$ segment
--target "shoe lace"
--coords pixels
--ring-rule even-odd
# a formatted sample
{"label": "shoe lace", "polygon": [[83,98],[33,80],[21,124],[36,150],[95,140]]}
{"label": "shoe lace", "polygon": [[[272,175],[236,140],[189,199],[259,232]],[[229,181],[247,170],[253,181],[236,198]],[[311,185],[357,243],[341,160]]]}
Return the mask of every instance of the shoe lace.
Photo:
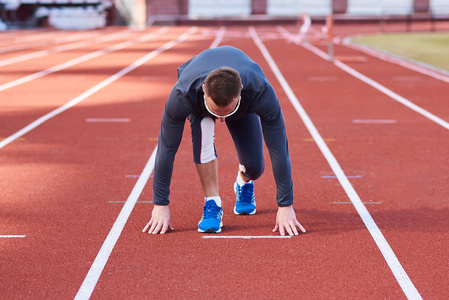
{"label": "shoe lace", "polygon": [[238,186],[238,190],[240,195],[239,200],[240,202],[247,203],[252,203],[252,202],[254,199],[254,186],[250,184],[246,184],[242,186]]}
{"label": "shoe lace", "polygon": [[221,208],[216,205],[208,203],[206,203],[203,208],[203,217],[204,219],[213,218],[219,218],[219,213],[220,215]]}

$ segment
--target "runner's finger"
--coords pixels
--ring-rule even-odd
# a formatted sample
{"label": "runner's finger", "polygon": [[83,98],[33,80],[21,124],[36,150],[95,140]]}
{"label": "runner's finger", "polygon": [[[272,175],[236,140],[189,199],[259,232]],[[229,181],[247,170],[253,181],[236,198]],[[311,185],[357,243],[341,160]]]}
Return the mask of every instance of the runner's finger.
{"label": "runner's finger", "polygon": [[285,226],[279,225],[279,231],[281,236],[285,236],[285,232],[284,227]]}
{"label": "runner's finger", "polygon": [[142,231],[142,232],[146,232],[150,226],[152,221],[151,219],[146,225]]}
{"label": "runner's finger", "polygon": [[297,221],[297,224],[296,224],[300,229],[303,233],[306,233],[306,231],[304,227]]}
{"label": "runner's finger", "polygon": [[298,232],[294,223],[292,223],[291,225],[290,223],[290,228],[294,229],[293,230],[294,235],[298,235]]}
{"label": "runner's finger", "polygon": [[147,232],[150,234],[152,234],[154,231],[157,225],[157,222],[153,222],[149,231]]}
{"label": "runner's finger", "polygon": [[142,230],[142,232],[148,231],[147,230],[150,225],[150,222],[148,222]]}
{"label": "runner's finger", "polygon": [[166,224],[163,224],[162,229],[160,233],[163,234],[165,234],[167,232],[168,228],[168,224],[164,223]]}
{"label": "runner's finger", "polygon": [[152,233],[155,234],[157,234],[161,229],[162,225],[163,224],[159,222],[156,227]]}
{"label": "runner's finger", "polygon": [[292,230],[290,226],[288,225],[287,224],[286,228],[289,235],[292,236],[294,235]]}

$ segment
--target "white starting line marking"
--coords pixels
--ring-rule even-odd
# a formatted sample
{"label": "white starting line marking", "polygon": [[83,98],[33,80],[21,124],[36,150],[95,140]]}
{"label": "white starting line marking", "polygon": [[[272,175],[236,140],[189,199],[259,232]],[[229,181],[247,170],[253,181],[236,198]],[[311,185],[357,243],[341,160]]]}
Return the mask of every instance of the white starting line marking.
{"label": "white starting line marking", "polygon": [[24,238],[27,236],[25,235],[0,235],[0,238]]}
{"label": "white starting line marking", "polygon": [[[330,176],[321,176],[321,178],[326,179],[333,178],[337,178],[339,177],[332,175],[328,175]],[[362,176],[360,175],[351,175],[353,176],[349,175],[351,176],[345,176],[348,178],[362,178]]]}
{"label": "white starting line marking", "polygon": [[[126,203],[126,201],[108,201],[108,203]],[[153,201],[138,201],[135,203],[153,203]]]}
{"label": "white starting line marking", "polygon": [[127,118],[88,118],[87,117],[86,122],[131,122],[131,119]]}
{"label": "white starting line marking", "polygon": [[282,239],[291,238],[291,236],[204,236],[201,238],[206,239]]}
{"label": "white starting line marking", "polygon": [[[352,202],[333,202],[333,204],[352,204]],[[382,202],[361,202],[364,204],[379,204]]]}
{"label": "white starting line marking", "polygon": [[391,119],[356,119],[351,121],[353,122],[351,123],[356,123],[373,124],[392,124],[397,123],[397,120]]}

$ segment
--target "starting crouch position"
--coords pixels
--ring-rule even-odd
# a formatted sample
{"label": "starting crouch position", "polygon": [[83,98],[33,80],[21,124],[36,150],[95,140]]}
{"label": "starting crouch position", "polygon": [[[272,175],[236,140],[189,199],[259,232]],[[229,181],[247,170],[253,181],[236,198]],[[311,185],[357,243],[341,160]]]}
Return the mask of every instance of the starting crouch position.
{"label": "starting crouch position", "polygon": [[203,215],[198,225],[198,232],[221,233],[223,211],[219,194],[217,156],[214,144],[214,132],[216,120],[226,123],[235,145],[238,154],[239,166],[234,189],[237,197],[233,213],[251,215],[256,213],[256,206],[253,181],[261,176],[264,170],[263,139],[268,147],[277,190],[277,202],[278,208],[274,230],[282,234],[297,235],[299,230],[305,232],[304,228],[297,220],[293,206],[293,195],[291,166],[283,117],[279,102],[273,89],[259,66],[240,50],[229,46],[225,46],[206,50],[191,59],[178,68],[178,80],[168,98],[162,119],[155,164],[153,184],[153,201],[154,205],[151,218],[142,231],[154,234],[164,233],[173,228],[170,223],[169,200],[170,187],[174,158],[180,144],[186,118],[190,121],[194,159],[205,196]]}

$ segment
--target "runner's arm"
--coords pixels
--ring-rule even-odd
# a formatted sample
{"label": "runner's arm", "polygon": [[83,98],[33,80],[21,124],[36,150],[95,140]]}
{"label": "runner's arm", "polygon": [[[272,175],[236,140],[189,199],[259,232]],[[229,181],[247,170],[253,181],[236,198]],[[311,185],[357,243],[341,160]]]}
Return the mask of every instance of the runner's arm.
{"label": "runner's arm", "polygon": [[257,109],[256,113],[260,116],[264,139],[269,152],[272,164],[273,173],[276,184],[277,191],[277,195],[276,199],[279,207],[285,207],[293,204],[293,187],[291,169],[291,165],[285,128],[283,115],[275,93],[272,87],[268,84],[264,90],[260,94],[259,99],[256,100]]}
{"label": "runner's arm", "polygon": [[181,141],[186,118],[190,113],[191,109],[182,93],[175,86],[171,92],[164,110],[161,123],[161,128],[158,141],[158,145],[155,162],[153,185],[153,203],[157,205],[169,205],[170,184],[173,170],[174,159]]}

